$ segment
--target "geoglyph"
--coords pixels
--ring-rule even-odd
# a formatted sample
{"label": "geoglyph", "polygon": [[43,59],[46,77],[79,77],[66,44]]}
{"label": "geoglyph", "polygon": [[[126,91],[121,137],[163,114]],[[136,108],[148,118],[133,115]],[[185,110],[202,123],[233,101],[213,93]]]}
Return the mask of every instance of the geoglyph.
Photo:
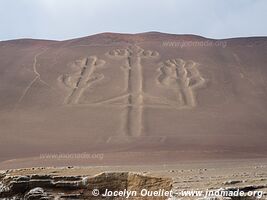
{"label": "geoglyph", "polygon": [[[144,120],[144,110],[146,106],[157,108],[158,107],[170,107],[176,109],[191,108],[197,106],[196,95],[196,90],[205,86],[206,85],[206,81],[201,75],[198,69],[198,64],[193,61],[186,61],[180,58],[167,60],[158,64],[159,75],[155,80],[155,84],[159,85],[159,87],[171,90],[175,93],[176,100],[170,100],[163,96],[153,96],[143,91],[144,85],[143,67],[142,60],[146,59],[150,60],[159,58],[159,54],[157,51],[149,50],[145,50],[135,45],[122,49],[115,49],[106,53],[106,56],[111,59],[122,60],[125,64],[121,68],[125,77],[125,87],[126,89],[121,95],[91,103],[85,104],[89,106],[113,105],[123,107],[122,114],[121,131],[125,136],[134,137],[143,136],[145,133]],[[90,56],[75,62],[75,65],[78,69],[76,73],[72,74],[66,74],[59,77],[60,82],[66,87],[71,88],[71,92],[66,98],[64,103],[67,105],[77,105],[81,103],[79,101],[85,90],[91,87],[105,79],[104,74],[100,73],[101,69],[109,64],[106,61],[99,59],[95,56]],[[153,103],[147,104],[145,100],[148,100]],[[122,103],[118,105],[117,102],[121,100]],[[97,68],[99,72],[95,72]]]}

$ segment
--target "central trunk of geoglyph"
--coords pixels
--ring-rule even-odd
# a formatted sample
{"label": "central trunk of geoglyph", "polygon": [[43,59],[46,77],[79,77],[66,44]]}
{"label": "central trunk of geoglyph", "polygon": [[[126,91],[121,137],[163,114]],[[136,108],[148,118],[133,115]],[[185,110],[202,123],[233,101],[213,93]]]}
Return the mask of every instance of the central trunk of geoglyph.
{"label": "central trunk of geoglyph", "polygon": [[126,131],[128,136],[138,136],[142,135],[143,131],[143,108],[144,101],[143,98],[143,74],[140,55],[138,55],[138,52],[133,51],[135,52],[130,53],[127,62],[129,68],[128,75],[128,91],[129,93],[126,113],[127,111],[127,115],[126,117],[128,122],[126,124]]}
{"label": "central trunk of geoglyph", "polygon": [[143,79],[143,67],[141,62],[143,58],[152,58],[158,56],[158,53],[154,51],[149,51],[151,50],[146,51],[139,47],[135,45],[123,50],[126,60],[125,74],[126,78],[126,92],[128,95],[127,100],[127,104],[122,114],[123,115],[122,130],[123,135],[134,137],[139,137],[145,135],[144,120],[144,102]]}
{"label": "central trunk of geoglyph", "polygon": [[123,136],[132,137],[137,137],[141,136],[145,134],[144,125],[144,101],[143,80],[143,67],[141,62],[143,58],[154,58],[158,56],[158,52],[149,50],[144,50],[138,46],[134,45],[124,49],[118,49],[108,52],[108,56],[114,58],[125,59],[126,63],[123,67],[126,79],[125,80],[125,93],[119,97],[113,99],[122,99],[126,97],[126,104],[122,112],[122,119],[121,132]]}

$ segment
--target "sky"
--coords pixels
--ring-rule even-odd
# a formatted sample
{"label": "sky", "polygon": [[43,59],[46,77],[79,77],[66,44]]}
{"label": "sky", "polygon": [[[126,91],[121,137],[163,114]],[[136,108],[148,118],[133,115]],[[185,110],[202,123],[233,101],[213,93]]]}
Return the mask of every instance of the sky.
{"label": "sky", "polygon": [[194,34],[217,39],[237,37],[260,36],[267,36],[267,0],[0,0],[0,40],[6,40],[24,38],[28,38],[58,40],[63,40],[81,37],[104,32],[135,33],[154,31],[179,34]]}

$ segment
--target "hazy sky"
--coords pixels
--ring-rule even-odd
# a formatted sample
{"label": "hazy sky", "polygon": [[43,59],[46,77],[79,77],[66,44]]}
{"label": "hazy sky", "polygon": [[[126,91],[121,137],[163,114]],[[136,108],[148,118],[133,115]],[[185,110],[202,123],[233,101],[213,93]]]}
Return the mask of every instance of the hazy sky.
{"label": "hazy sky", "polygon": [[267,36],[267,0],[0,0],[0,40],[14,39],[19,38],[33,38],[54,39],[61,40],[89,35],[102,32],[117,32],[136,33],[141,32],[156,31],[180,34],[195,34],[213,38],[223,38],[243,36]]}

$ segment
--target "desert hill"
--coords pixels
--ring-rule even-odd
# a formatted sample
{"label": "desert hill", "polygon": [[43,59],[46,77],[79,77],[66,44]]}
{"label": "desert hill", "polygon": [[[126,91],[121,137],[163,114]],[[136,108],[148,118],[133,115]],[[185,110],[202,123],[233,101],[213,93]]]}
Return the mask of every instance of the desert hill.
{"label": "desert hill", "polygon": [[[0,42],[0,162],[0,167],[42,165],[90,164],[167,163],[185,160],[246,158],[267,157],[267,56],[267,37],[237,38],[218,40],[191,35],[177,35],[151,32],[139,34],[127,34],[105,33],[77,39],[62,41],[24,39]],[[83,153],[103,153],[104,160],[70,159],[66,160],[50,159],[39,159],[40,154]]]}

